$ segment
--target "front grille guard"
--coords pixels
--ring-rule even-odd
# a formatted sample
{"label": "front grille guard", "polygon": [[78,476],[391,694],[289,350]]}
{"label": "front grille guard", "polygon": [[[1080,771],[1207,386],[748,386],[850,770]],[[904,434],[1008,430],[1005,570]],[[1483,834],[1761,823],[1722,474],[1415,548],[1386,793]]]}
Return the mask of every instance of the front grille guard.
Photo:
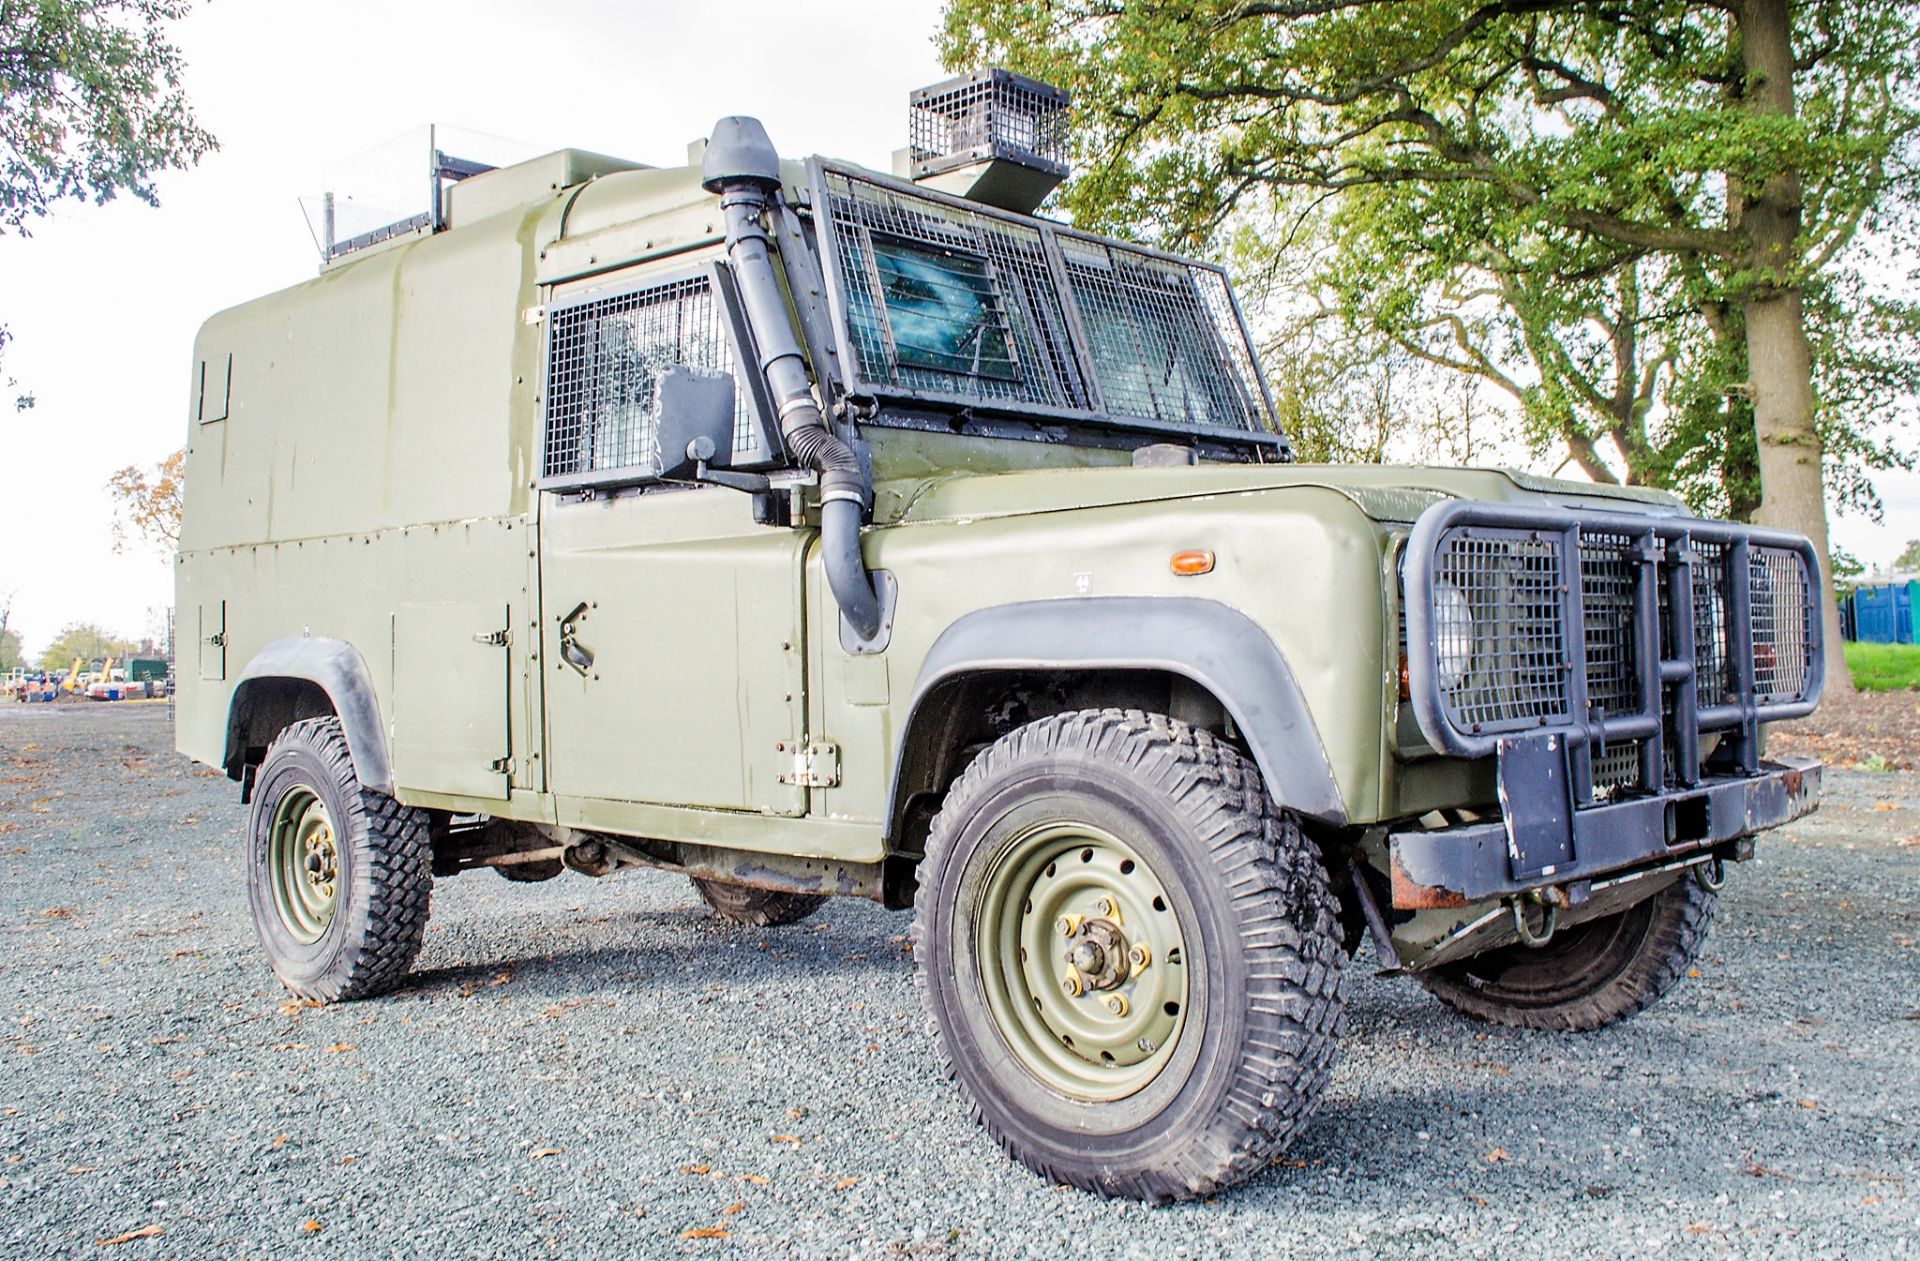
{"label": "front grille guard", "polygon": [[[1758,773],[1758,724],[1804,716],[1816,708],[1824,681],[1818,567],[1811,543],[1796,534],[1698,519],[1448,500],[1424,511],[1409,538],[1404,565],[1410,703],[1422,733],[1436,750],[1464,758],[1518,755],[1517,745],[1563,747],[1571,806],[1592,802],[1595,758],[1637,742],[1637,770],[1619,783],[1624,789],[1656,793],[1701,782],[1701,735],[1723,732],[1708,769],[1724,773]],[[1448,687],[1441,674],[1441,635],[1458,637],[1462,624],[1471,625],[1473,657],[1464,682]],[[1459,592],[1461,576],[1487,578],[1470,592]],[[1435,586],[1444,583],[1456,587],[1439,609]],[[1723,690],[1701,695],[1701,673]],[[1604,674],[1596,689],[1589,674],[1597,660]],[[1494,625],[1479,627],[1474,611],[1484,610]],[[1505,672],[1502,677],[1474,677],[1489,666]],[[1706,640],[1695,643],[1704,611]],[[1790,602],[1795,580],[1802,598]]]}

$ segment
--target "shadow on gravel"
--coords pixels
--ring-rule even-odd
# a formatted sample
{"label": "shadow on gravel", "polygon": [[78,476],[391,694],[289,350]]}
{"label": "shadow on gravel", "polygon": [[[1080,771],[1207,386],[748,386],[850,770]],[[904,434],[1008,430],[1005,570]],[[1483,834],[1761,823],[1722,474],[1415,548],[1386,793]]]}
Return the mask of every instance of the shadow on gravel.
{"label": "shadow on gravel", "polygon": [[601,993],[643,980],[679,986],[706,980],[724,980],[751,971],[756,984],[785,986],[837,977],[903,978],[911,974],[911,959],[902,952],[897,963],[887,957],[884,948],[847,951],[841,942],[796,939],[792,946],[744,936],[729,941],[702,930],[700,917],[642,913],[633,918],[653,920],[657,932],[683,941],[660,945],[587,944],[536,954],[506,954],[451,966],[414,968],[400,993],[432,998],[450,994],[465,996],[493,984],[502,972],[510,974],[516,991],[560,998]]}

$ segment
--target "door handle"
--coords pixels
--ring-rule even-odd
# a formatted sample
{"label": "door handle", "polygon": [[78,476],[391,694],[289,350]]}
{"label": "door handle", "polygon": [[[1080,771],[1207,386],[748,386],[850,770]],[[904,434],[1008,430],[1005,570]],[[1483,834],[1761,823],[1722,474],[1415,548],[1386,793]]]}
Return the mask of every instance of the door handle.
{"label": "door handle", "polygon": [[588,676],[594,661],[594,654],[576,639],[576,623],[585,618],[589,605],[583,601],[577,605],[559,621],[559,649],[563,661],[580,673],[583,678]]}

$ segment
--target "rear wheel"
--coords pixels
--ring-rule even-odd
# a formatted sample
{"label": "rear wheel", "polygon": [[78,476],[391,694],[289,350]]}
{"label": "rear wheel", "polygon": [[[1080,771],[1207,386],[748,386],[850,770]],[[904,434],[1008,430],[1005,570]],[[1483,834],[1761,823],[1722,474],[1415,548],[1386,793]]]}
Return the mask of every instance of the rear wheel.
{"label": "rear wheel", "polygon": [[275,975],[296,995],[321,1001],[342,1001],[378,994],[400,983],[420,947],[429,913],[432,850],[426,814],[359,784],[339,720],[331,717],[294,722],[272,742],[256,777],[249,818],[249,901],[256,930]]}
{"label": "rear wheel", "polygon": [[1445,1004],[1471,1017],[1510,1027],[1571,1031],[1594,1031],[1630,1017],[1659,1000],[1686,974],[1702,948],[1715,908],[1716,895],[1688,876],[1621,912],[1562,929],[1541,947],[1508,946],[1418,975],[1421,984]]}
{"label": "rear wheel", "polygon": [[947,1068],[978,1118],[1009,1153],[1050,1179],[1098,1192],[1153,1201],[1194,1198],[1239,1181],[1261,1167],[1306,1124],[1330,1072],[1343,1014],[1340,937],[1325,871],[1315,848],[1269,799],[1255,767],[1210,734],[1158,715],[1104,709],[1049,717],[1011,733],[980,755],[951,789],[931,829],[919,876],[915,935],[920,977]]}
{"label": "rear wheel", "polygon": [[692,876],[691,881],[704,902],[718,915],[733,922],[760,927],[770,927],[794,923],[809,917],[829,900],[824,896],[776,891]]}

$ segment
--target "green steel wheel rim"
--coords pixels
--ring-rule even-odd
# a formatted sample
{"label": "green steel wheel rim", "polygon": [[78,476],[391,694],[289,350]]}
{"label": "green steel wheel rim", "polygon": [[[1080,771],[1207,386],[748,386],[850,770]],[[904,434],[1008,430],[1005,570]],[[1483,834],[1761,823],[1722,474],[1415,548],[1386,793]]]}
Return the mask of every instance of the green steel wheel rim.
{"label": "green steel wheel rim", "polygon": [[1144,1088],[1167,1065],[1183,1032],[1188,1001],[1188,948],[1178,914],[1160,879],[1133,848],[1106,830],[1081,822],[1057,821],[1028,828],[1005,846],[981,883],[973,919],[978,980],[993,1020],[1014,1057],[1043,1085],[1072,1099],[1104,1102],[1124,1098]]}
{"label": "green steel wheel rim", "polygon": [[268,838],[268,872],[273,901],[284,929],[301,944],[310,945],[320,940],[330,924],[338,901],[338,843],[329,811],[317,792],[306,784],[295,784],[282,796],[275,809]]}

